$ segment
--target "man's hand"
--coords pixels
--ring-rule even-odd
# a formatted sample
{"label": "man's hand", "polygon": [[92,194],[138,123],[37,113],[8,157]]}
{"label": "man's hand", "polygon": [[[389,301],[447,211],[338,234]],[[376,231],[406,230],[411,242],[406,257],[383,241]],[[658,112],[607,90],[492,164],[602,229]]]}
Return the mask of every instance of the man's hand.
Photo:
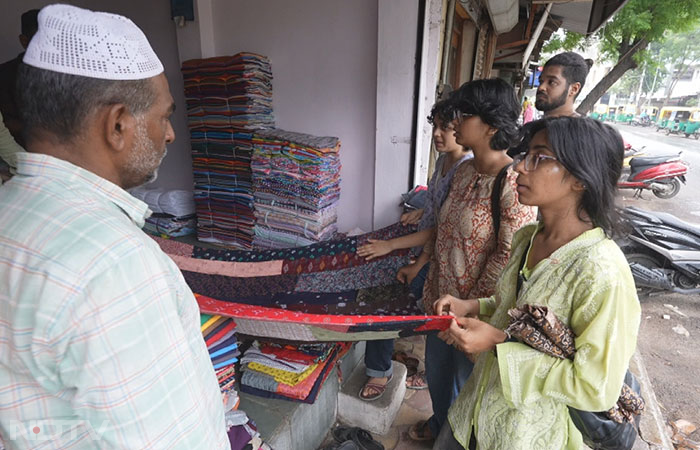
{"label": "man's hand", "polygon": [[443,340],[449,345],[452,345],[461,351],[468,354],[477,354],[494,349],[496,345],[505,341],[506,337],[505,333],[487,323],[475,318],[462,317],[453,319],[448,329],[439,333],[438,337]]}
{"label": "man's hand", "polygon": [[373,239],[369,239],[367,244],[363,245],[357,249],[357,254],[362,257],[366,257],[366,260],[371,260],[378,257],[385,255],[393,251],[392,244],[391,246],[390,241],[377,240]]}
{"label": "man's hand", "polygon": [[433,303],[434,314],[439,315],[445,315],[449,314],[457,317],[472,316],[478,316],[480,309],[479,301],[474,299],[464,300],[460,299],[448,294],[441,297]]}
{"label": "man's hand", "polygon": [[397,279],[402,283],[406,284],[410,284],[417,275],[422,267],[415,262],[408,265],[401,267],[397,273]]}
{"label": "man's hand", "polygon": [[400,221],[402,225],[406,226],[407,225],[412,225],[417,224],[420,220],[423,214],[423,209],[419,209],[410,211],[401,215]]}

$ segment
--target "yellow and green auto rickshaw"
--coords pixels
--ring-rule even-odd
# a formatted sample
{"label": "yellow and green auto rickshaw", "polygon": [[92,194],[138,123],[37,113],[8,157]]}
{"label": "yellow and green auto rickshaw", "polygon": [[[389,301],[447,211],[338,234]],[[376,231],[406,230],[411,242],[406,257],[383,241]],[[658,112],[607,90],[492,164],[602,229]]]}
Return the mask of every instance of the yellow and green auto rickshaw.
{"label": "yellow and green auto rickshaw", "polygon": [[671,107],[665,107],[661,109],[656,126],[657,126],[656,131],[664,130],[667,135],[673,133],[680,133],[691,114],[694,108],[688,107],[680,107],[675,106]]}
{"label": "yellow and green auto rickshaw", "polygon": [[619,105],[617,109],[614,121],[620,123],[625,123],[629,124],[634,118],[635,113],[636,109],[636,105],[629,104],[627,105]]}
{"label": "yellow and green auto rickshaw", "polygon": [[686,138],[692,137],[697,140],[700,139],[700,108],[693,108],[687,121],[684,126],[683,132]]}

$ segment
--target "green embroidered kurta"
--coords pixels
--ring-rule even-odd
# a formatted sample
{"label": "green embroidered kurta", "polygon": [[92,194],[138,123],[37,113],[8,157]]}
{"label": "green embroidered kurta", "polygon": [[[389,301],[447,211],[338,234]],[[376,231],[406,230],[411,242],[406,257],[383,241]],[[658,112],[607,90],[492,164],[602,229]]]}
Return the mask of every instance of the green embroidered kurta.
{"label": "green embroidered kurta", "polygon": [[536,223],[522,228],[514,235],[511,258],[496,286],[496,296],[480,300],[482,318],[501,330],[509,324],[508,309],[525,304],[534,304],[548,306],[566,326],[571,327],[577,337],[575,341],[577,352],[574,360],[563,360],[548,356],[521,343],[504,343],[497,346],[497,358],[493,352],[484,352],[478,359],[472,375],[449,411],[448,419],[456,439],[466,448],[473,426],[480,449],[580,449],[583,444],[581,435],[569,418],[567,405],[583,410],[604,411],[612,407],[618,398],[625,374],[636,345],[641,312],[632,275],[622,252],[599,227],[584,233],[536,265],[522,286],[520,295],[516,303],[515,294],[518,268],[521,258],[538,229]]}

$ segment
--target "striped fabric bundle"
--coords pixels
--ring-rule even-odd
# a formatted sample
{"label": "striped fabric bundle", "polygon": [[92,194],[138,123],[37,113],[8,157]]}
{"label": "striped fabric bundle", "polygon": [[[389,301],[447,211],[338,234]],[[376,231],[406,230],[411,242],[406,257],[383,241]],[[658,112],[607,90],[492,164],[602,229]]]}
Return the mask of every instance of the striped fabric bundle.
{"label": "striped fabric bundle", "polygon": [[201,328],[224,400],[226,410],[237,409],[239,402],[238,394],[234,388],[235,384],[235,365],[240,355],[238,344],[235,334],[236,324],[231,318],[215,315],[201,314]]}
{"label": "striped fabric bundle", "polygon": [[287,248],[308,245],[330,239],[337,230],[337,205],[340,195],[340,172],[341,166],[339,154],[340,140],[334,137],[320,137],[277,129],[256,132],[253,141],[252,168],[256,222],[254,245],[267,248]]}
{"label": "striped fabric bundle", "polygon": [[272,108],[272,76],[269,61],[266,57],[250,53],[240,53],[233,56],[191,60],[184,62],[182,67],[187,105],[188,121],[191,138],[195,187],[194,192],[197,214],[197,232],[199,241],[219,243],[245,249],[252,248],[254,222],[251,170],[252,144],[252,131],[274,127]]}

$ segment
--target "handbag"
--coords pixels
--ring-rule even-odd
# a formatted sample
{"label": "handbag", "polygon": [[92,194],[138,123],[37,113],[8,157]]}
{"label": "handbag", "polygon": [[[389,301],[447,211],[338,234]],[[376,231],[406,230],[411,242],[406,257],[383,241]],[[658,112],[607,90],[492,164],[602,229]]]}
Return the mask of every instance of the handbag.
{"label": "handbag", "polygon": [[[618,423],[609,418],[606,412],[596,412],[582,411],[568,406],[570,416],[573,423],[582,434],[584,442],[590,447],[595,450],[631,450],[638,434],[640,415],[634,415],[634,422],[628,422]],[[639,383],[632,373],[628,370],[626,373],[624,382],[638,395],[641,395],[641,389]]]}
{"label": "handbag", "polygon": [[[581,432],[584,443],[594,450],[631,450],[638,434],[640,414],[634,414],[632,422],[627,421],[619,422],[610,418],[606,411],[600,412],[582,411],[572,407],[568,407],[570,417],[577,429]],[[641,399],[641,389],[638,381],[628,369],[623,382]],[[526,261],[528,249],[526,249],[521,258],[518,274],[516,289],[516,299],[519,294],[523,281],[522,270]]]}

